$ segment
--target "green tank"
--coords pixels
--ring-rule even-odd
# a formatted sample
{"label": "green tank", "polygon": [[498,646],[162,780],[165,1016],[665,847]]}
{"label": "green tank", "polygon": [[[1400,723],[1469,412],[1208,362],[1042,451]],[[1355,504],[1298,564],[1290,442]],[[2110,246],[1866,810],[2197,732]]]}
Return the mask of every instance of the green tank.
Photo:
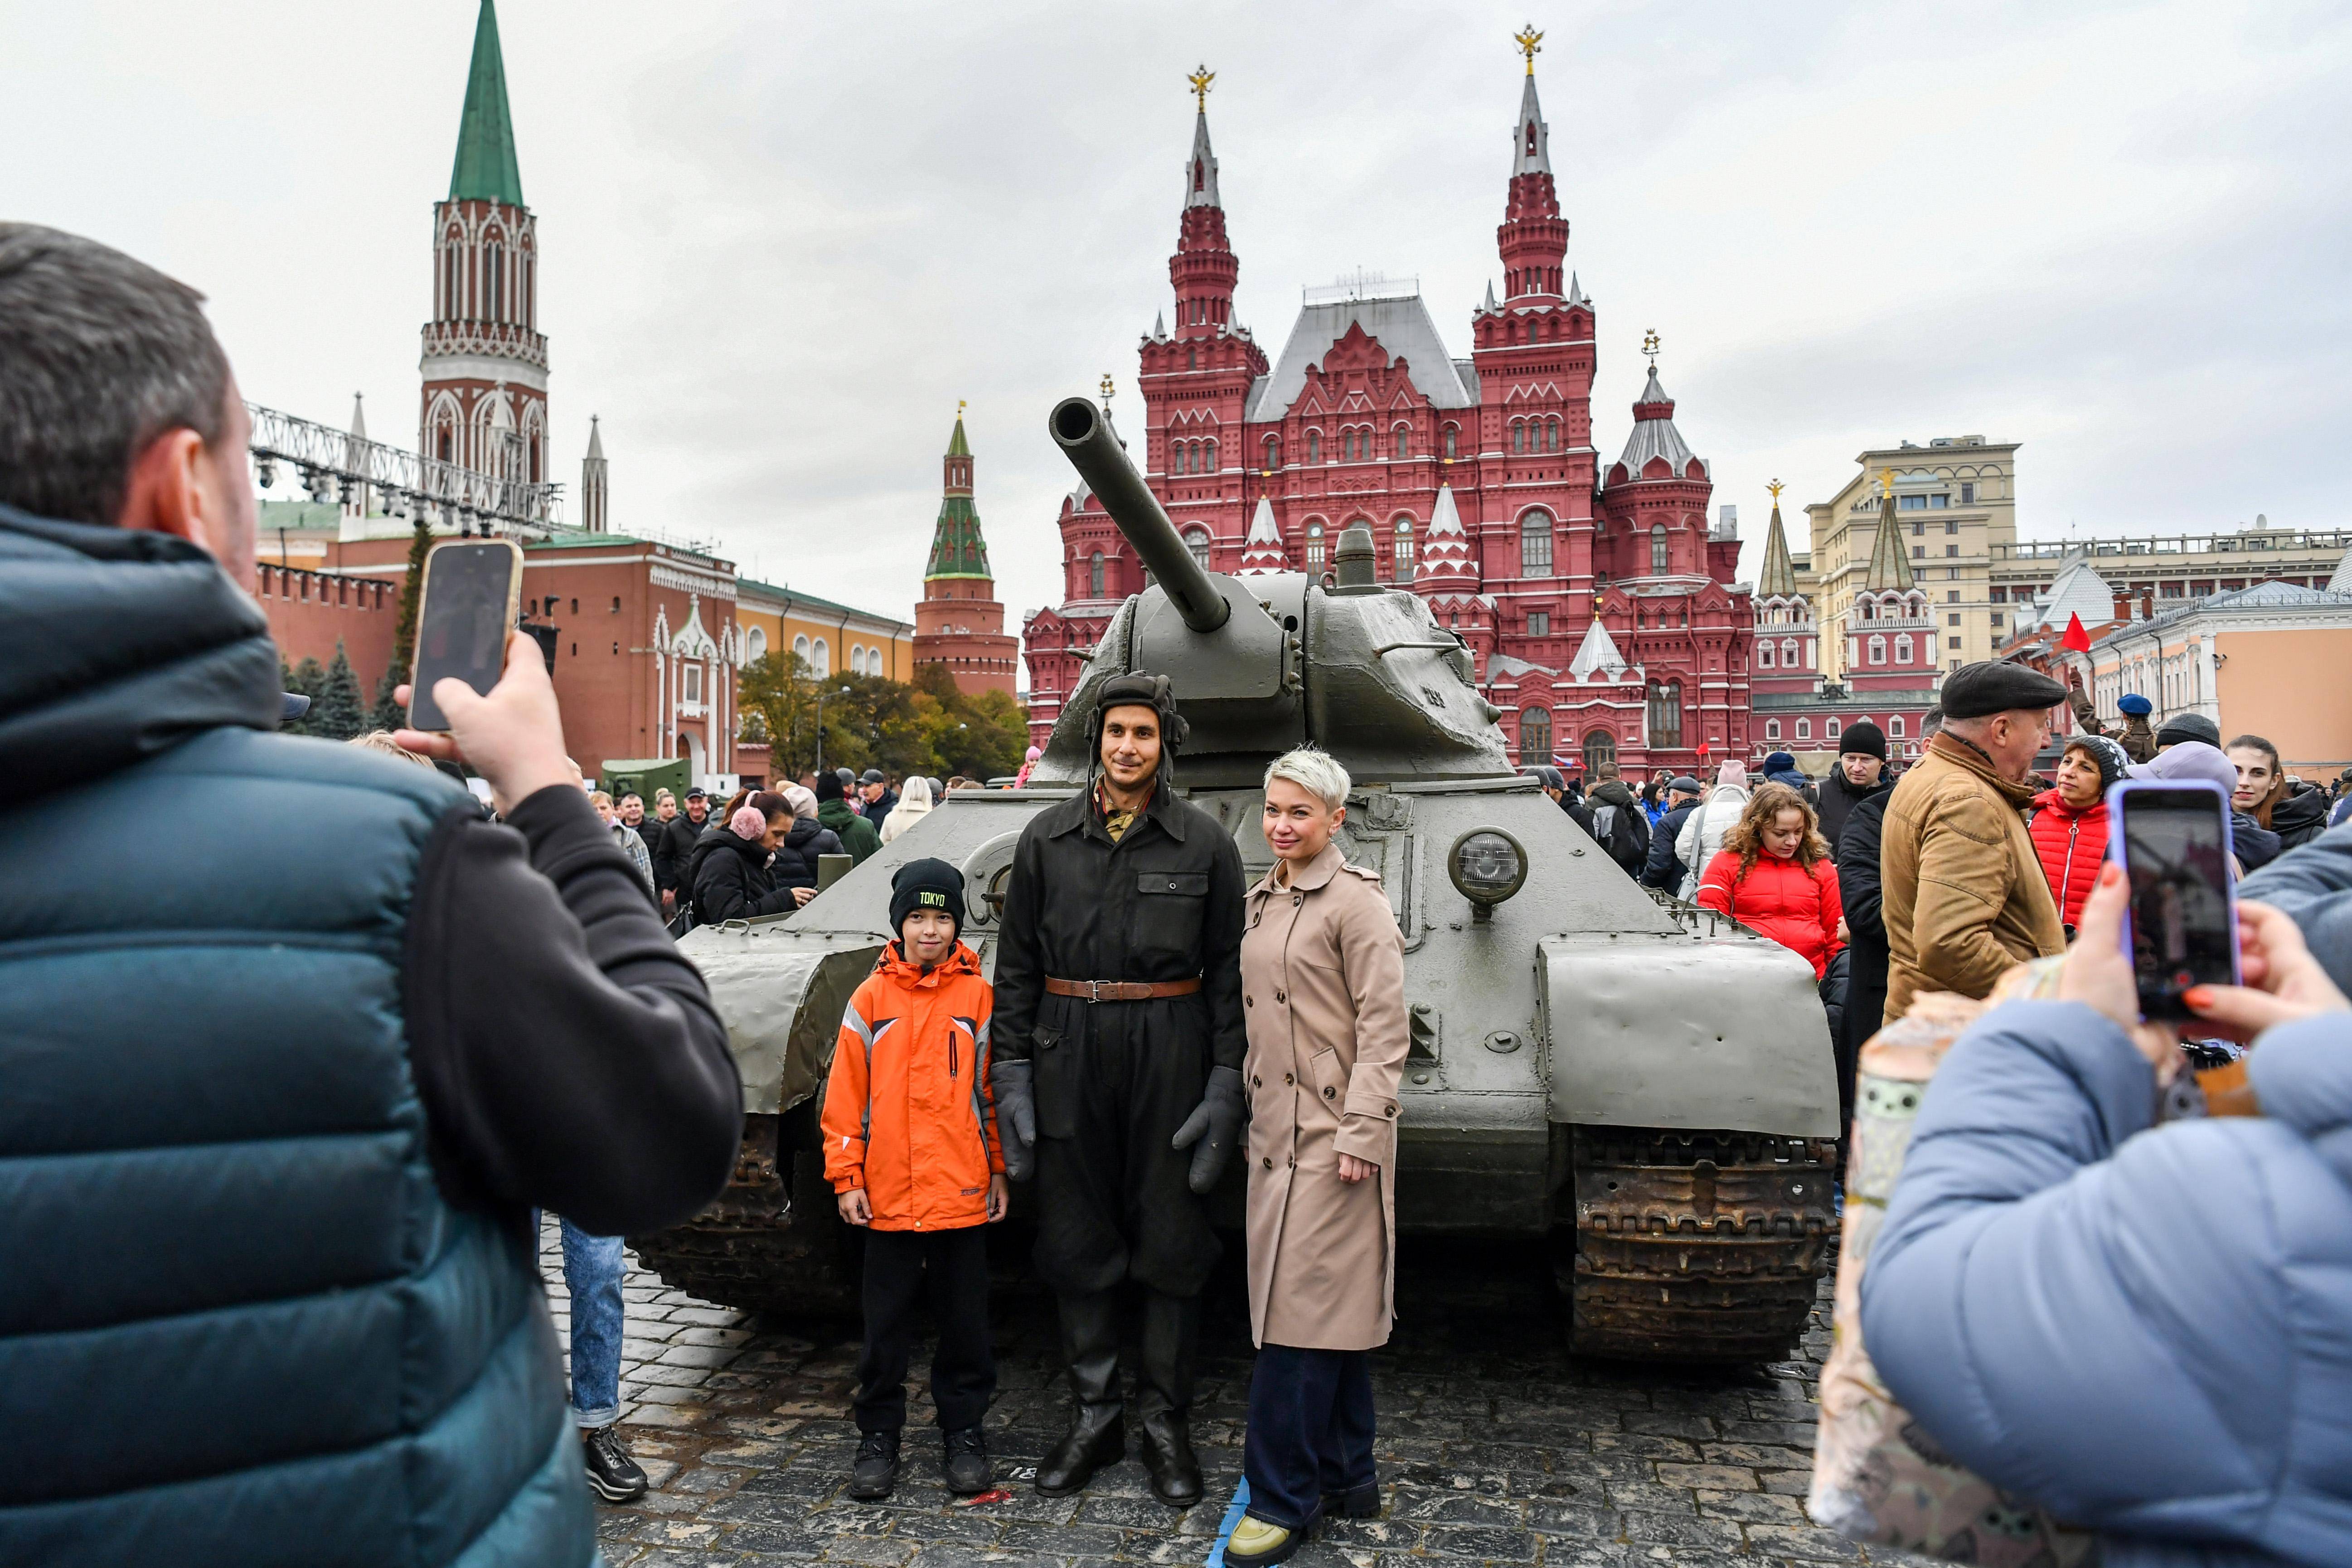
{"label": "green tank", "polygon": [[[968,892],[966,937],[991,966],[1004,883],[1020,831],[1035,813],[1086,784],[1087,719],[1102,681],[1134,669],[1170,675],[1192,730],[1176,767],[1179,788],[1234,833],[1251,878],[1273,863],[1259,827],[1263,769],[1281,751],[1312,741],[1342,761],[1355,782],[1341,841],[1349,860],[1379,872],[1404,938],[1412,1051],[1403,1078],[1396,1197],[1401,1233],[1486,1238],[1549,1247],[1579,1353],[1617,1357],[1759,1361],[1786,1355],[1804,1327],[1838,1235],[1832,1200],[1838,1099],[1826,1019],[1807,962],[1724,918],[1644,892],[1511,763],[1495,709],[1477,690],[1471,653],[1413,592],[1378,585],[1367,531],[1343,533],[1330,576],[1216,574],[1195,562],[1095,404],[1072,398],[1052,411],[1050,431],[1153,574],[1152,584],[1117,611],[1024,789],[960,791],[797,915],[693,930],[681,942],[709,977],[743,1074],[747,1133],[734,1184],[689,1225],[634,1239],[644,1260],[672,1285],[732,1306],[788,1313],[856,1310],[855,1255],[823,1176],[814,1114],[844,1006],[887,940],[888,878],[905,860],[937,855],[963,868]],[[1216,1200],[1237,1226],[1244,1181],[1236,1164]]]}

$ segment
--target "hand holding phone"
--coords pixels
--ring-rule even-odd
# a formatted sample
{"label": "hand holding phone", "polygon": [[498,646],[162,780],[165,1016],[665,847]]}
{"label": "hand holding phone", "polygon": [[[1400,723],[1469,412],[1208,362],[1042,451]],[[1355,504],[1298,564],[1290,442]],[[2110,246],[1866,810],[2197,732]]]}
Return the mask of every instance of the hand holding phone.
{"label": "hand holding phone", "polygon": [[2129,899],[2126,875],[2121,866],[2111,861],[2101,867],[2099,876],[2080,914],[2076,939],[2060,970],[2057,991],[2060,999],[2086,1003],[2117,1024],[2166,1082],[2177,1071],[2181,1059],[2177,1033],[2168,1026],[2141,1022],[2137,987],[2124,933]]}
{"label": "hand holding phone", "polygon": [[2228,794],[2216,783],[2195,779],[2126,779],[2107,791],[2111,860],[2123,868],[2129,884],[2126,949],[2134,971],[2140,1014],[2151,1019],[2187,1020],[2194,1016],[2184,996],[2198,986],[2235,986],[2240,978]]}
{"label": "hand holding phone", "polygon": [[[503,816],[523,799],[551,784],[578,789],[579,778],[565,752],[559,707],[539,646],[533,638],[516,631],[508,635],[504,673],[487,695],[478,695],[466,681],[449,676],[438,681],[435,695],[450,727],[446,732],[398,731],[394,738],[403,748],[438,759],[468,763],[490,784],[493,807]],[[395,691],[395,701],[412,703],[412,687],[404,685]]]}
{"label": "hand holding phone", "polygon": [[438,697],[440,684],[450,677],[462,681],[476,695],[488,695],[505,664],[509,632],[518,622],[523,559],[520,548],[509,539],[446,540],[432,548],[425,567],[415,640],[408,728],[419,731],[446,731],[450,727]]}

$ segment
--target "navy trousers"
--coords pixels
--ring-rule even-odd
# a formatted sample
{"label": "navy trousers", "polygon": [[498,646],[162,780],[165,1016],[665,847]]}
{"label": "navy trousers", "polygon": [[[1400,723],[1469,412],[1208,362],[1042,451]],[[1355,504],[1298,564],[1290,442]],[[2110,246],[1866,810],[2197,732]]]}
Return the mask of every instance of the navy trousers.
{"label": "navy trousers", "polygon": [[1374,1408],[1368,1353],[1267,1345],[1258,1352],[1251,1386],[1244,1463],[1251,1496],[1246,1512],[1265,1522],[1295,1530],[1307,1526],[1320,1512],[1322,1497],[1370,1487],[1376,1479],[1373,1454]]}

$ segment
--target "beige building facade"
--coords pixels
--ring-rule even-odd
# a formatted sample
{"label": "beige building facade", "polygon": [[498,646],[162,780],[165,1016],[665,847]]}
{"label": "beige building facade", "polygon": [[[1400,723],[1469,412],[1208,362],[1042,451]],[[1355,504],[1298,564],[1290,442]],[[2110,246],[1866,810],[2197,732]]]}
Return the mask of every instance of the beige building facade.
{"label": "beige building facade", "polygon": [[1914,579],[1937,645],[1934,667],[1943,673],[1989,657],[2004,634],[2004,617],[1994,613],[1990,567],[1997,549],[2005,552],[2015,547],[2016,455],[2020,445],[1970,434],[1868,450],[1857,455],[1857,473],[1830,500],[1806,506],[1811,545],[1797,571],[1797,589],[1814,605],[1821,626],[1823,678],[1837,682],[1853,673],[1864,643],[1856,601],[1864,593],[1881,516],[1885,478],[1891,473],[1897,524]]}

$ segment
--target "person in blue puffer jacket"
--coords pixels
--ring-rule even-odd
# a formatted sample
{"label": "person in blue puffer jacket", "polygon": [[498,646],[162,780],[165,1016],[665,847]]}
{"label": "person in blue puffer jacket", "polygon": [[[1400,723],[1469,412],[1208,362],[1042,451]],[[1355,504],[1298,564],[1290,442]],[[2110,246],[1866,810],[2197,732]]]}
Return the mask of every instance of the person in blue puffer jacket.
{"label": "person in blue puffer jacket", "polygon": [[2253,1041],[2249,1068],[2261,1115],[2152,1124],[2160,1083],[2181,1061],[2171,1030],[2137,1023],[2133,974],[2121,945],[2126,881],[2110,863],[2087,904],[2054,1001],[2015,1001],[1990,1010],[1958,1041],[1927,1090],[1880,1239],[1861,1288],[1863,1334],[1885,1383],[1936,1443],[1989,1480],[2102,1533],[2106,1568],[2352,1563],[2352,1012],[2287,915],[2258,902],[2240,904],[2244,986],[2191,990],[2200,1032]]}

